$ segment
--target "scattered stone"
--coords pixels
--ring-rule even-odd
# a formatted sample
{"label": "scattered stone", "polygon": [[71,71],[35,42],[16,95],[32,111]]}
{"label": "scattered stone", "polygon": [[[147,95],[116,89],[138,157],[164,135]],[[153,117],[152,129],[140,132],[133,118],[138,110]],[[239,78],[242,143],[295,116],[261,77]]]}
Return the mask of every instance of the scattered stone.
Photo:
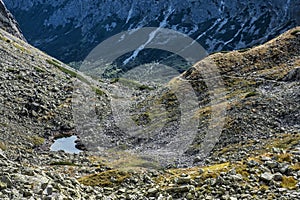
{"label": "scattered stone", "polygon": [[298,67],[294,69],[287,74],[283,79],[283,81],[300,81],[300,67]]}
{"label": "scattered stone", "polygon": [[271,160],[270,161],[266,161],[265,163],[268,167],[272,169],[277,167],[278,165],[279,164],[275,161]]}
{"label": "scattered stone", "polygon": [[282,174],[278,172],[279,173],[275,173],[273,176],[273,179],[276,181],[281,181],[283,177],[283,175]]}
{"label": "scattered stone", "polygon": [[260,178],[264,181],[267,181],[268,182],[272,180],[274,176],[273,174],[266,172],[262,174],[261,174]]}
{"label": "scattered stone", "polygon": [[158,191],[157,188],[151,188],[147,191],[150,196],[155,196]]}
{"label": "scattered stone", "polygon": [[0,181],[0,190],[5,189],[7,188],[7,184]]}
{"label": "scattered stone", "polygon": [[192,179],[188,176],[184,177],[180,177],[176,179],[176,183],[179,184],[190,184],[191,180]]}

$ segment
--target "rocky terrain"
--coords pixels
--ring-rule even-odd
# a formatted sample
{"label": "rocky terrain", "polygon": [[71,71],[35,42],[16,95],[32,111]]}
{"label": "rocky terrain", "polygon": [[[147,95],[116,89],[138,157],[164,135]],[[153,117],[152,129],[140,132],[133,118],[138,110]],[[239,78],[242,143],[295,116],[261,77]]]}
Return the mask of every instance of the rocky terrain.
{"label": "rocky terrain", "polygon": [[[1,29],[0,34],[0,111],[1,115],[0,122],[0,199],[170,199],[299,199],[300,164],[300,126],[299,122],[300,112],[299,92],[300,62],[300,28],[297,27],[260,46],[233,52],[213,54],[198,63],[179,77],[191,83],[198,97],[200,108],[195,114],[196,119],[202,122],[199,128],[199,135],[182,157],[181,162],[173,165],[159,167],[150,165],[141,158],[132,156],[128,152],[120,151],[104,153],[100,155],[90,151],[86,151],[79,154],[69,154],[62,152],[50,152],[49,147],[54,138],[75,134],[80,135],[72,118],[72,102],[75,80],[83,82],[96,93],[97,100],[102,101],[101,108],[109,106],[104,91],[122,86],[120,81],[108,82],[91,79]],[[213,109],[226,103],[225,125],[216,145],[210,154],[202,160],[196,156],[201,154],[201,144]],[[204,83],[203,70],[208,61],[214,61],[220,72],[227,90],[207,90]],[[167,91],[162,98],[171,115],[178,106]],[[218,94],[218,101],[212,105],[207,100],[208,92]],[[143,118],[138,118],[137,123],[147,125],[148,121]],[[117,139],[119,132],[114,132],[115,135],[110,135],[113,140]],[[133,144],[131,138],[127,138],[128,148]],[[164,138],[157,137],[157,144],[164,142]],[[170,118],[170,128],[176,119]],[[141,111],[135,115],[147,116]],[[154,100],[150,95],[145,99]],[[185,164],[186,168],[176,168]],[[216,120],[211,126],[218,125]],[[137,90],[146,89],[139,86]],[[116,159],[110,158],[113,153]],[[104,116],[101,111],[98,116]],[[109,117],[108,122],[113,122]],[[109,108],[105,110],[109,114]]]}
{"label": "rocky terrain", "polygon": [[245,0],[219,0],[215,1],[201,0],[170,0],[166,1],[150,0],[122,0],[116,1],[94,0],[70,0],[62,1],[50,0],[46,1],[40,0],[3,0],[6,4],[18,21],[29,43],[55,57],[65,62],[79,61],[84,59],[87,54],[97,45],[107,38],[123,31],[131,30],[142,27],[158,27],[169,28],[186,34],[195,39],[209,52],[217,52],[223,50],[230,50],[244,48],[263,43],[271,39],[287,30],[300,24],[299,13],[299,1],[295,0],[279,0],[265,1],[255,0],[250,2]]}
{"label": "rocky terrain", "polygon": [[25,39],[20,30],[19,27],[18,23],[16,21],[9,11],[7,9],[2,0],[0,2],[0,27],[19,38],[25,40]]}
{"label": "rocky terrain", "polygon": [[[264,44],[250,49],[212,54],[201,61],[172,81],[173,86],[178,86],[178,80],[185,80],[191,84],[199,100],[199,109],[193,114],[195,119],[200,122],[197,136],[183,154],[172,163],[168,162],[154,163],[150,160],[130,153],[138,146],[141,154],[149,147],[159,147],[174,137],[179,121],[178,102],[172,93],[163,90],[153,94],[149,94],[156,85],[144,85],[124,79],[112,80],[101,80],[84,75],[26,43],[18,30],[16,24],[3,6],[1,10],[0,50],[0,199],[130,199],[158,199],[162,200],[181,199],[222,199],[226,200],[245,199],[299,199],[300,193],[300,92],[300,27],[295,28]],[[162,101],[167,110],[167,119],[164,130],[155,132],[155,140],[145,140],[139,141],[139,137],[130,137],[119,130],[112,116],[108,93],[123,87],[133,87],[138,101],[132,108],[131,116],[139,126],[160,127],[162,122],[154,120],[152,105]],[[105,127],[104,132],[110,151],[94,152],[89,150],[90,144],[85,141],[91,139],[97,142],[96,135],[81,134],[76,117],[84,121],[85,117],[91,114],[86,111],[74,118],[74,93],[78,92],[76,87],[78,82],[84,84],[86,88],[93,92],[97,117],[103,120],[100,125]],[[70,135],[80,136],[76,147],[86,150],[78,154],[72,154],[61,151],[52,152],[48,149],[56,138]],[[209,154],[204,154],[206,136],[210,134],[209,127],[218,128],[220,121],[224,121],[220,135],[217,139]],[[216,80],[205,67],[209,62],[213,62],[221,75],[225,90],[217,87],[208,88],[209,80]],[[224,118],[216,121],[212,120],[214,111],[226,107]],[[208,100],[215,93],[216,101]],[[118,100],[115,96],[112,100]]]}

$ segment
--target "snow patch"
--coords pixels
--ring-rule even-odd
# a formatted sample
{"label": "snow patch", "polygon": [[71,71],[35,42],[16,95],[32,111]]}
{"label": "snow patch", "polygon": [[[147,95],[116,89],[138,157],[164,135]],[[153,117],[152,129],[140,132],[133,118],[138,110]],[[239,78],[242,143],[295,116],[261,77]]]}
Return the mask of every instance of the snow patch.
{"label": "snow patch", "polygon": [[167,21],[170,16],[175,10],[170,7],[169,6],[168,12],[162,22],[160,22],[160,26],[152,32],[149,35],[149,36],[148,40],[134,51],[132,55],[123,62],[124,65],[128,64],[130,61],[135,59],[142,50],[144,50],[147,45],[153,40],[160,29],[165,27],[168,23],[168,21]]}
{"label": "snow patch", "polygon": [[129,9],[128,15],[126,21],[126,25],[132,17],[133,11],[133,4],[130,10]]}
{"label": "snow patch", "polygon": [[240,33],[244,28],[244,24],[242,24],[242,26],[237,32],[231,39],[224,43],[224,46],[228,44],[234,40]]}

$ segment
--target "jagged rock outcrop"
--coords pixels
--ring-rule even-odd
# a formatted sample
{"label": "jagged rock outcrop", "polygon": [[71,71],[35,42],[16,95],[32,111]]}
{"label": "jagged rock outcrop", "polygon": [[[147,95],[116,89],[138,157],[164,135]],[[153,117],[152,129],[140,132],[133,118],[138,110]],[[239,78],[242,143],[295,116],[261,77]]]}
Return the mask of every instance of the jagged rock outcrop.
{"label": "jagged rock outcrop", "polygon": [[25,40],[25,39],[21,31],[20,31],[18,23],[16,21],[12,15],[7,9],[4,4],[2,0],[0,0],[0,28],[1,28],[19,38],[23,40]]}
{"label": "jagged rock outcrop", "polygon": [[4,0],[19,22],[24,34],[31,44],[66,62],[82,60],[93,48],[105,39],[119,32],[134,29],[141,27],[160,27],[169,28],[186,34],[197,40],[209,52],[238,49],[260,44],[299,24],[299,11],[300,6],[298,0],[284,0],[264,1],[256,0],[251,2],[244,0],[218,0],[214,1],[206,0],[170,0],[166,1],[148,0],[121,0],[117,1],[95,0],[87,0],[83,1],[73,0],[60,1],[52,0],[47,1],[37,0],[20,0],[14,1],[8,0]]}

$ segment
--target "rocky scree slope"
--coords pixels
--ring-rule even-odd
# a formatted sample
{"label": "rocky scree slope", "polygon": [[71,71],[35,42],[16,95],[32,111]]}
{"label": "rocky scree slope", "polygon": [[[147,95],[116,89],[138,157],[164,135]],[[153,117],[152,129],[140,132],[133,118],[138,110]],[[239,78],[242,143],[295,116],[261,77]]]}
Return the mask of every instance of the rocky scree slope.
{"label": "rocky scree slope", "polygon": [[[217,53],[209,56],[184,73],[170,82],[176,88],[177,80],[184,80],[191,84],[199,100],[199,108],[192,116],[199,122],[198,133],[182,156],[168,163],[168,159],[158,160],[164,165],[189,166],[201,163],[201,156],[206,156],[202,146],[209,133],[209,127],[219,127],[220,119],[211,124],[212,110],[219,107],[226,107],[226,113],[222,119],[226,123],[222,126],[220,137],[212,138],[211,144],[216,143],[215,149],[221,149],[226,146],[246,142],[250,140],[257,141],[272,138],[284,133],[299,133],[299,47],[299,28],[295,28],[264,44],[251,49],[247,49],[225,53]],[[139,129],[130,129],[130,134],[125,133],[115,125],[115,121],[108,117],[111,113],[103,114],[108,111],[103,108],[103,104],[99,103],[96,109],[100,111],[101,119],[104,119],[102,129],[90,120],[89,125],[93,124],[93,128],[89,129],[88,135],[82,135],[82,141],[91,147],[101,143],[102,138],[97,137],[97,133],[104,132],[106,143],[109,148],[121,148],[131,151],[139,151],[145,155],[148,149],[162,149],[177,137],[177,131],[181,124],[180,104],[171,90],[158,90],[153,93],[151,87],[145,88],[141,91],[139,86],[129,99],[135,99],[134,103],[127,108],[133,121],[144,130],[150,130],[145,134],[141,134]],[[206,85],[203,75],[207,73],[207,63],[214,63],[217,67],[224,82],[225,89],[216,88],[210,91]],[[128,81],[120,79],[122,81],[113,81],[107,86],[101,88],[111,91],[126,85]],[[89,112],[83,112],[88,109],[83,108],[80,119],[88,119]],[[212,93],[218,97],[212,106],[210,99]],[[155,110],[157,105],[164,106],[165,111]],[[118,97],[113,97],[113,101],[118,101]],[[163,120],[160,116],[166,116]],[[214,78],[207,74],[210,79]],[[148,133],[152,137],[147,137]],[[89,142],[93,141],[95,145]]]}
{"label": "rocky scree slope", "polygon": [[[219,143],[209,157],[205,160],[206,166],[183,169],[174,169],[152,170],[142,168],[144,164],[142,160],[125,154],[119,154],[120,160],[110,161],[108,157],[87,152],[76,155],[59,152],[48,152],[38,148],[49,141],[56,135],[73,134],[74,128],[72,120],[71,102],[74,78],[87,82],[87,78],[60,62],[52,58],[6,32],[1,30],[0,47],[1,66],[0,77],[1,84],[0,102],[1,106],[0,137],[0,199],[7,199],[164,199],[287,199],[297,199],[299,195],[300,168],[299,125],[299,50],[300,28],[296,28],[261,46],[242,52],[237,51],[224,54],[215,54],[208,57],[216,62],[219,67],[228,91],[221,95],[219,103],[229,100],[227,122]],[[191,81],[198,92],[201,105],[197,115],[204,125],[208,119],[211,107],[204,98],[206,94],[201,75],[204,60],[183,74],[181,78]],[[201,142],[201,134],[199,138],[183,158],[188,164],[198,160],[188,159],[196,151],[200,149],[196,142]],[[98,88],[99,99],[104,98]],[[116,86],[121,83],[116,82],[111,85]]]}
{"label": "rocky scree slope", "polygon": [[69,121],[72,117],[68,102],[71,97],[72,85],[71,76],[60,71],[58,67],[61,63],[57,63],[51,58],[23,41],[19,40],[5,32],[1,29],[1,74],[0,78],[1,84],[1,95],[0,100],[1,106],[0,110],[1,116],[1,140],[8,144],[11,143],[17,148],[22,148],[19,146],[26,146],[31,148],[43,141],[42,138],[55,132],[61,131],[63,132],[71,129],[73,124]]}
{"label": "rocky scree slope", "polygon": [[[142,172],[147,174],[150,179],[137,181],[141,179],[130,173],[125,173],[121,170],[115,171],[108,171],[85,176],[79,179],[82,184],[93,186],[97,185],[107,186],[114,189],[113,197],[117,199],[128,198],[141,198],[145,196],[150,199],[164,198],[171,199],[297,199],[299,194],[299,139],[300,135],[299,124],[299,67],[300,57],[299,53],[300,33],[300,28],[297,27],[266,43],[251,49],[247,49],[225,53],[219,53],[211,55],[198,63],[178,78],[190,82],[198,96],[200,107],[194,116],[200,120],[199,133],[186,153],[175,162],[173,166],[207,165],[204,167],[198,167],[183,169],[172,169],[161,171],[157,174]],[[178,119],[178,103],[172,93],[163,91],[160,95],[145,95],[137,105],[132,115],[137,124],[141,124],[146,127],[155,116],[151,111],[152,102],[164,103],[170,117],[165,124],[168,128],[168,134],[162,131],[147,140],[138,141],[139,138],[123,138],[119,141],[123,149],[132,150],[130,148],[156,145],[158,147],[169,139],[176,136],[176,131]],[[212,138],[219,140],[210,155],[206,159],[201,160],[203,141],[211,115],[212,108],[224,105],[227,107],[224,126],[220,138]],[[219,69],[227,90],[216,90],[208,91],[203,76],[207,71],[206,67],[208,62],[213,62]],[[142,162],[138,159],[121,153],[123,159],[111,161],[110,165],[115,167],[150,166],[147,162]],[[219,98],[216,104],[210,105],[208,98],[210,93],[217,93]],[[129,177],[136,177],[135,190],[128,190],[127,186],[131,184]],[[110,135],[111,144],[116,144],[118,136]],[[110,83],[115,87],[122,87],[122,82],[114,81]],[[161,122],[156,122],[153,127],[161,127]],[[176,85],[176,77],[172,82]],[[215,79],[207,74],[208,78]],[[218,121],[213,125],[218,126]],[[90,134],[91,138],[96,137]],[[112,177],[116,178],[108,181]]]}
{"label": "rocky scree slope", "polygon": [[[221,135],[219,144],[223,145],[244,141],[255,140],[259,138],[267,139],[279,133],[295,133],[299,132],[299,76],[299,28],[296,28],[270,41],[265,44],[254,48],[231,52],[214,54],[205,59],[183,74],[183,78],[190,81],[199,95],[201,105],[205,105],[207,95],[207,88],[203,87],[203,78],[200,73],[205,73],[206,62],[212,62],[217,65],[224,82],[227,92],[220,93],[220,106],[224,101],[228,102],[226,117],[226,123]],[[200,121],[205,122],[210,112],[205,106],[199,112]],[[204,133],[204,129],[200,128],[200,133]],[[211,91],[215,93],[219,93],[223,91]]]}
{"label": "rocky scree slope", "polygon": [[0,2],[0,27],[10,33],[23,40],[25,40],[24,36],[23,36],[21,31],[20,31],[18,23],[16,21],[12,15],[7,9],[4,4],[2,0]]}
{"label": "rocky scree slope", "polygon": [[214,1],[202,0],[170,0],[166,1],[148,0],[123,0],[119,1],[87,0],[83,1],[71,0],[61,1],[51,0],[47,1],[39,0],[4,0],[7,6],[18,20],[25,36],[31,44],[57,58],[66,62],[77,61],[83,60],[90,51],[103,40],[120,32],[143,27],[156,27],[169,28],[186,34],[197,40],[209,53],[224,50],[230,50],[250,47],[267,41],[285,31],[299,24],[299,2],[296,0],[253,1],[221,0]]}
{"label": "rocky scree slope", "polygon": [[[66,198],[75,199],[90,199],[90,194],[83,192],[89,187],[84,187],[74,178],[74,174],[67,175],[61,167],[62,173],[56,173],[56,166],[65,165],[73,165],[71,161],[65,162],[70,158],[68,154],[64,154],[48,153],[48,142],[52,142],[53,138],[72,134],[73,127],[71,107],[71,101],[73,86],[73,79],[76,77],[87,82],[86,80],[71,68],[67,66],[1,29],[0,30],[0,57],[1,61],[0,66],[0,111],[1,115],[0,128],[0,199],[62,199]],[[87,160],[87,155],[83,154],[79,156],[74,155],[74,159],[78,161],[82,167]],[[100,195],[103,190],[94,188],[93,193]],[[44,144],[47,151],[44,155],[43,148],[37,149]],[[98,196],[96,199],[102,198]]]}

